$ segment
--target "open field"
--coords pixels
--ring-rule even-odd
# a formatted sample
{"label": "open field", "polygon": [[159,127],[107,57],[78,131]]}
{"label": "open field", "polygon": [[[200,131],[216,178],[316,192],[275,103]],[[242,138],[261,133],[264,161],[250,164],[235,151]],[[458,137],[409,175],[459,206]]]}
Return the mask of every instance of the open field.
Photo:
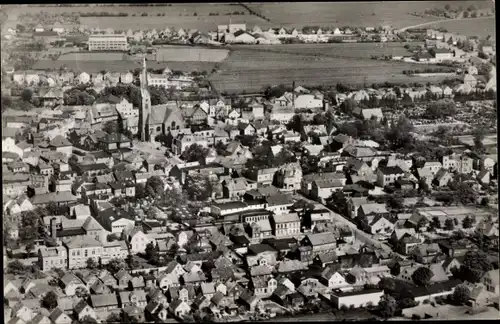
{"label": "open field", "polygon": [[391,25],[396,28],[400,28],[439,19],[432,17],[417,17],[410,14],[415,12],[421,13],[426,9],[438,7],[442,8],[447,4],[455,7],[460,5],[465,8],[469,5],[473,4],[478,6],[478,2],[487,2],[485,1],[414,1],[394,2],[369,2],[361,3],[357,2],[319,3],[287,3],[286,5],[279,3],[252,3],[247,5],[253,10],[269,18],[274,25],[289,27],[301,27],[305,25],[330,26],[364,26],[362,27],[385,25]]}
{"label": "open field", "polygon": [[[276,53],[286,53],[338,58],[371,58],[371,56],[382,56],[386,55],[397,56],[407,56],[412,54],[403,47],[408,43],[400,42],[401,43],[392,42],[390,43],[340,43],[318,44],[294,44],[272,45],[231,45],[231,49],[253,50],[260,51],[268,51]],[[411,42],[411,46],[418,46],[423,45],[423,42]]]}
{"label": "open field", "polygon": [[[441,76],[425,77],[409,77],[402,74],[403,70],[415,68],[414,64],[398,62],[390,62],[366,59],[359,59],[335,58],[323,56],[319,53],[314,55],[301,55],[297,54],[268,52],[242,48],[232,51],[227,59],[220,63],[219,72],[212,75],[210,79],[217,90],[222,92],[261,91],[265,86],[291,82],[295,80],[299,84],[304,85],[335,84],[339,83],[360,85],[367,84],[388,82],[395,83],[411,83],[415,82],[424,83],[429,82],[433,83],[443,81],[446,77]],[[430,64],[425,67],[434,67]]]}
{"label": "open field", "polygon": [[158,63],[159,62],[175,61],[184,62],[188,61],[195,62],[219,62],[223,60],[228,56],[229,50],[223,49],[212,49],[196,47],[186,46],[169,46],[167,45],[157,49],[156,59]]}
{"label": "open field", "polygon": [[[486,135],[483,140],[482,142],[484,146],[496,146],[497,144],[497,134],[493,134],[489,135]],[[464,135],[456,137],[463,143],[472,146],[474,145],[474,136],[472,135]]]}
{"label": "open field", "polygon": [[450,32],[452,32],[468,36],[477,36],[483,38],[489,35],[495,40],[495,17],[489,17],[487,18],[480,18],[464,20],[448,21],[441,22],[427,25],[426,28],[438,28],[442,27],[446,29]]}
{"label": "open field", "polygon": [[[170,6],[110,6],[88,7],[39,7],[33,6],[25,7],[14,5],[8,5],[4,6],[8,14],[8,26],[16,24],[18,15],[25,13],[36,13],[41,11],[51,13],[77,12],[81,13],[98,12],[128,13],[129,17],[80,17],[80,23],[89,27],[108,28],[112,28],[120,30],[157,29],[173,28],[196,29],[203,31],[215,30],[219,24],[228,24],[230,16],[225,14],[237,11],[246,13],[243,15],[232,15],[232,23],[246,23],[252,26],[256,24],[263,27],[270,25],[266,21],[256,16],[250,15],[248,11],[242,6],[235,4],[214,4],[206,3],[194,4],[173,4]],[[218,16],[209,16],[209,13],[218,13]],[[141,13],[148,13],[148,16],[142,17]],[[165,17],[156,15],[165,13]]]}

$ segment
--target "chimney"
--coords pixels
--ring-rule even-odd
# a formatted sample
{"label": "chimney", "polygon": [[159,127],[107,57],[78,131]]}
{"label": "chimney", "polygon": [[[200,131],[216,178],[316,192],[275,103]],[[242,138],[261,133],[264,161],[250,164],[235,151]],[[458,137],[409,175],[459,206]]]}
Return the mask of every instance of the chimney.
{"label": "chimney", "polygon": [[57,230],[57,226],[56,221],[58,220],[54,217],[50,220],[51,234],[51,238],[55,240],[57,240],[57,234],[56,236]]}

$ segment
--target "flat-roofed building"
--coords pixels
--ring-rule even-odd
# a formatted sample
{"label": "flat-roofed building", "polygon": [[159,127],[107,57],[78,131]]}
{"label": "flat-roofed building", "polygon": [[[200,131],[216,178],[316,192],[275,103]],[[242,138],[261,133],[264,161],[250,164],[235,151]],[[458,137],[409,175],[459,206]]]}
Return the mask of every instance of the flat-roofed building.
{"label": "flat-roofed building", "polygon": [[95,34],[89,36],[88,45],[89,47],[89,51],[103,51],[107,50],[112,51],[128,51],[128,43],[126,35],[105,35]]}

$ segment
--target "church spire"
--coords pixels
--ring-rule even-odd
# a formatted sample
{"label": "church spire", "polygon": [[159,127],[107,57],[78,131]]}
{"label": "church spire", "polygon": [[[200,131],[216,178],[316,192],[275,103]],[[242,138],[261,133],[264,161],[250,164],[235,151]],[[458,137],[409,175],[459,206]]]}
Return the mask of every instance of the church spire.
{"label": "church spire", "polygon": [[146,57],[144,57],[143,60],[142,76],[141,85],[142,88],[146,88],[147,90],[148,85],[147,74],[147,70]]}

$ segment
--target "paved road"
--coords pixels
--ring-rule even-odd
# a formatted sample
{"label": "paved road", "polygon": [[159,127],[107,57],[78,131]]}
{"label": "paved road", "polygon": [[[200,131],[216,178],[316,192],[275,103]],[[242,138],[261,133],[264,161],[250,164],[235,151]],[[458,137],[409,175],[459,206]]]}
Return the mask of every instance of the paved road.
{"label": "paved road", "polygon": [[434,24],[437,23],[450,21],[454,21],[473,20],[487,19],[491,19],[494,17],[490,16],[485,16],[487,17],[469,18],[449,19],[445,19],[437,20],[429,22],[419,24],[405,27],[401,29],[399,29],[400,32],[404,31],[408,29],[416,28]]}
{"label": "paved road", "polygon": [[[391,247],[373,238],[368,234],[364,232],[357,228],[357,225],[352,222],[348,219],[331,210],[326,205],[322,205],[327,209],[331,211],[335,216],[334,221],[345,225],[349,227],[353,232],[355,236],[355,240],[358,240],[366,244],[370,244],[380,248],[387,252],[391,252],[396,255],[405,260],[407,257],[393,251]],[[317,204],[318,202],[309,199],[301,195],[300,194],[300,198],[304,199],[312,203]]]}

